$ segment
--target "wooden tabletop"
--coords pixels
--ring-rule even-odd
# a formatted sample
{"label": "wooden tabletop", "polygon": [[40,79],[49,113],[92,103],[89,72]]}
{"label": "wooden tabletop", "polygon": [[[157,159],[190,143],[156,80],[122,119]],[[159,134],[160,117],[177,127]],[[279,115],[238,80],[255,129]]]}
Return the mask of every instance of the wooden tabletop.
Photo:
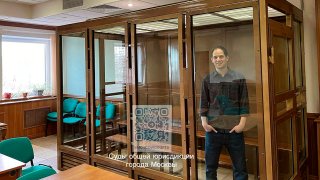
{"label": "wooden tabletop", "polygon": [[88,180],[103,180],[107,179],[114,180],[131,180],[131,179],[125,176],[121,175],[105,170],[86,164],[82,164],[82,165],[77,166],[67,170],[60,172],[57,174],[47,177],[46,180],[79,180],[83,179]]}
{"label": "wooden tabletop", "polygon": [[9,172],[13,170],[20,169],[25,166],[25,163],[21,162],[17,160],[7,156],[0,153],[0,174],[3,174]]}

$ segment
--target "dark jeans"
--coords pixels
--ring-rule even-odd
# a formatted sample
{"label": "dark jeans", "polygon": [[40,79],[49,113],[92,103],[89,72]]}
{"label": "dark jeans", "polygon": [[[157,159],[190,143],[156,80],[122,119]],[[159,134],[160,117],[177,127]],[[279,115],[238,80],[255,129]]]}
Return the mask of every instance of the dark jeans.
{"label": "dark jeans", "polygon": [[247,180],[248,176],[246,168],[245,151],[245,146],[243,133],[229,133],[228,131],[218,130],[217,134],[215,131],[207,132],[206,131],[205,148],[206,180],[217,180],[217,171],[219,162],[219,158],[222,146],[226,147],[230,155],[233,165],[233,180]]}

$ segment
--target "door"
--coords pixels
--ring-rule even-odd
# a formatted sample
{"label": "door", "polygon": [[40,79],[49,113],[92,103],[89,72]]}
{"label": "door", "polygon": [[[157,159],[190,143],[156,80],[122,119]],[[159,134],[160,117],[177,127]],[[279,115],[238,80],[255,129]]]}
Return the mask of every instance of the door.
{"label": "door", "polygon": [[91,152],[93,153],[92,157],[92,161],[94,165],[104,168],[111,168],[123,173],[127,173],[127,168],[125,164],[129,160],[127,149],[128,145],[127,140],[127,121],[126,110],[127,106],[126,101],[127,69],[126,46],[126,30],[125,25],[120,24],[118,25],[110,25],[106,27],[94,29],[92,32],[92,44],[94,51],[93,56],[94,76],[93,84],[94,90],[93,89],[91,100],[93,110],[91,122],[92,141]]}
{"label": "door", "polygon": [[296,92],[294,68],[293,37],[293,29],[285,24],[269,19],[269,46],[270,52],[269,61],[269,70],[270,94],[271,107],[270,111],[271,115],[273,150],[273,166],[276,167],[274,173],[275,179],[292,179],[297,171],[296,134],[296,118],[297,114],[296,97]]}
{"label": "door", "polygon": [[186,160],[181,158],[167,158],[181,155],[185,155],[186,146],[183,140],[185,136],[185,124],[181,109],[183,105],[181,102],[181,92],[182,84],[180,80],[180,76],[181,70],[180,65],[178,28],[180,20],[175,15],[171,16],[160,17],[155,19],[138,21],[134,22],[131,29],[132,33],[133,55],[132,64],[133,71],[132,78],[133,83],[132,94],[133,103],[132,110],[133,115],[131,137],[132,135],[133,156],[138,157],[133,160],[144,167],[134,167],[135,178],[150,179],[171,179],[183,177],[187,174]]}
{"label": "door", "polygon": [[84,28],[78,31],[59,34],[58,42],[60,46],[58,50],[60,53],[60,58],[57,64],[58,70],[58,93],[57,95],[58,109],[57,136],[59,160],[58,162],[60,170],[65,170],[84,163],[90,163],[89,152],[86,148],[90,143],[88,134],[89,130],[86,125],[89,121],[89,117],[90,115],[88,109],[89,100],[88,93],[88,82],[86,78],[88,72],[87,43],[86,45],[87,37],[87,32]]}

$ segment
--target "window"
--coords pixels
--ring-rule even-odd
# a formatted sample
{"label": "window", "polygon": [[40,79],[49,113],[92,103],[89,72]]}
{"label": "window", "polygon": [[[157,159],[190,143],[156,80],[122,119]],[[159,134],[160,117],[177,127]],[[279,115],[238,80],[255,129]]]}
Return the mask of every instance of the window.
{"label": "window", "polygon": [[[107,94],[114,93],[119,93],[124,92],[124,85],[123,85],[126,81],[126,72],[127,66],[126,68],[125,50],[125,46],[123,41],[113,40],[105,40],[106,52],[107,57],[106,58],[105,66],[106,66],[105,70],[105,74],[106,82],[113,82],[116,84],[112,84],[106,85],[106,92]],[[117,98],[123,98],[123,94],[119,94],[121,95],[116,95],[110,96],[108,97]],[[112,58],[109,58],[111,54]]]}
{"label": "window", "polygon": [[121,42],[119,42],[114,44],[114,52],[115,70],[115,82],[123,83],[126,82],[126,71],[124,71],[128,68],[126,66],[125,51],[125,47],[123,43]]}
{"label": "window", "polygon": [[[106,94],[111,98],[123,98],[123,94],[114,95],[110,95],[110,94],[119,93],[123,93],[124,91],[124,84],[127,80],[126,79],[126,75],[127,64],[125,56],[125,46],[124,41],[118,40],[112,40],[106,39],[102,42],[104,42],[105,52],[104,51],[105,57],[105,82],[108,84],[105,86]],[[96,94],[96,98],[100,96],[99,91],[100,93],[99,70],[99,48],[95,48],[95,66],[96,64],[95,71]],[[99,43],[98,39],[95,39],[95,47],[99,47]]]}
{"label": "window", "polygon": [[3,35],[2,38],[2,83],[1,94],[6,93],[12,93],[12,97],[20,97],[23,92],[28,92],[29,95],[36,95],[34,90],[40,89],[44,89],[47,94],[51,94],[51,72],[50,39],[23,37]]}

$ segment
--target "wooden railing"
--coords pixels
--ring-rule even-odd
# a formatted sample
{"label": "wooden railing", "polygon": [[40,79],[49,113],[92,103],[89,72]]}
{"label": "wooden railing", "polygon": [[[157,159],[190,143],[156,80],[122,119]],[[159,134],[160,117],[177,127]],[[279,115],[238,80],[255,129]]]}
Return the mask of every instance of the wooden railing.
{"label": "wooden railing", "polygon": [[320,177],[319,172],[320,174],[320,117],[318,117],[315,121],[317,125],[316,130],[317,128],[317,148],[318,164],[318,177]]}
{"label": "wooden railing", "polygon": [[320,131],[319,130],[320,113],[307,113],[307,123],[308,143],[308,168],[309,170],[308,175],[310,180],[319,180],[318,176],[319,172],[318,162],[319,150],[318,144],[320,139],[319,135],[318,135]]}

